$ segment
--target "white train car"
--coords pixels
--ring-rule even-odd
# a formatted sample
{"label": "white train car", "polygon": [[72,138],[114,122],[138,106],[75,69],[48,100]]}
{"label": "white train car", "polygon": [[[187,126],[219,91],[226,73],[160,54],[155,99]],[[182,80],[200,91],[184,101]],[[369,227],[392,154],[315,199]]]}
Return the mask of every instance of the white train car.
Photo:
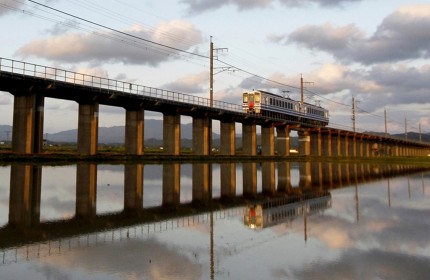
{"label": "white train car", "polygon": [[313,105],[305,102],[303,103],[268,92],[259,90],[244,92],[243,95],[243,101],[242,105],[243,111],[247,113],[265,116],[284,120],[294,122],[316,126],[327,126],[329,122],[329,111],[319,106]]}

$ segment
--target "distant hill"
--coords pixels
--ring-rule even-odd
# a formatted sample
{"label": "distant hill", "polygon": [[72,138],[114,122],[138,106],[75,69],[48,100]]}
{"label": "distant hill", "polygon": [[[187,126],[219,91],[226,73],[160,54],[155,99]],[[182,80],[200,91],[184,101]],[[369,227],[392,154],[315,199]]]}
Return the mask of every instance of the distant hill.
{"label": "distant hill", "polygon": [[[146,119],[145,124],[144,131],[145,145],[150,146],[161,146],[163,137],[163,120]],[[99,143],[108,144],[124,144],[125,126],[114,126],[112,127],[99,127]],[[73,129],[56,133],[48,134],[44,135],[45,139],[47,137],[49,142],[62,143],[76,143],[77,139],[77,129]],[[182,144],[185,148],[191,146],[192,134],[192,124],[181,124],[181,132]],[[8,125],[0,125],[0,141],[10,141],[12,137],[12,127]],[[414,132],[410,132],[407,134],[408,140],[419,141],[420,136],[419,133]],[[219,134],[214,133],[213,138],[213,146],[218,147],[220,142],[219,138]],[[237,137],[236,142],[237,146],[241,146],[241,131],[236,131]],[[422,134],[421,137],[423,142],[430,142],[430,134]],[[297,137],[291,137],[291,147],[297,147],[298,145]],[[403,133],[390,135],[393,137],[400,139],[405,139],[405,134]],[[368,132],[370,133],[384,135],[383,133]],[[258,135],[257,140],[258,144],[261,143]]]}

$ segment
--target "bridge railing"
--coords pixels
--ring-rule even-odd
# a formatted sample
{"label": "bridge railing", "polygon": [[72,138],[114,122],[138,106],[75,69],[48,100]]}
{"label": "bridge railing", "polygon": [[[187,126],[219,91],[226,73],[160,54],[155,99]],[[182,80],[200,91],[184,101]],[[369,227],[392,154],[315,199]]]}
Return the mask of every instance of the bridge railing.
{"label": "bridge railing", "polygon": [[[36,77],[61,82],[69,83],[75,85],[87,86],[96,89],[110,90],[130,94],[140,95],[150,97],[161,99],[169,101],[189,104],[207,107],[210,107],[210,99],[194,95],[181,93],[122,81],[91,75],[56,68],[18,61],[0,57],[0,71],[3,71],[25,76]],[[217,100],[213,100],[213,108],[237,112],[242,112],[242,105],[234,104]]]}

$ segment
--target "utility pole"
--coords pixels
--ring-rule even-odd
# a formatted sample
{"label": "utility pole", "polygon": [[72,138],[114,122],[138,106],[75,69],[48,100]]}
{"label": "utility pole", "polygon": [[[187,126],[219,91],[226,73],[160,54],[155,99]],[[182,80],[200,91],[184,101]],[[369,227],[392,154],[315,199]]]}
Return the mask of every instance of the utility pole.
{"label": "utility pole", "polygon": [[386,110],[384,107],[384,117],[385,131],[385,137],[389,136],[388,135],[387,130],[387,117]]}
{"label": "utility pole", "polygon": [[214,52],[217,51],[228,50],[228,48],[214,48],[214,45],[212,41],[212,36],[210,36],[210,107],[213,108],[213,78],[214,74],[213,70],[214,70],[213,64],[214,56]]}
{"label": "utility pole", "polygon": [[213,47],[212,36],[210,38],[210,107],[213,108],[213,53],[214,49]]}
{"label": "utility pole", "polygon": [[301,104],[305,103],[304,102],[304,87],[305,89],[304,85],[307,84],[313,84],[313,82],[304,82],[303,77],[301,74]]}
{"label": "utility pole", "polygon": [[421,144],[422,140],[422,134],[421,127],[421,123],[419,123],[419,141]]}
{"label": "utility pole", "polygon": [[408,140],[407,131],[407,120],[405,116],[405,125],[404,123],[405,127],[405,140]]}
{"label": "utility pole", "polygon": [[352,98],[352,119],[351,117],[352,121],[353,131],[354,132],[356,131],[355,126],[355,100],[353,96]]}

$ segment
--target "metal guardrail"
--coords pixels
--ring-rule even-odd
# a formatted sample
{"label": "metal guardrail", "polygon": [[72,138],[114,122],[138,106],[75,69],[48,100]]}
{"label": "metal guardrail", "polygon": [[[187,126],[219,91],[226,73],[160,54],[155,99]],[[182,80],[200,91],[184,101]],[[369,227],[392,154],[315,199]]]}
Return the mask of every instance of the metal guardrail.
{"label": "metal guardrail", "polygon": [[[203,106],[210,108],[210,99],[188,94],[181,93],[127,82],[80,73],[56,68],[39,65],[0,57],[0,71],[8,72],[20,75],[34,77],[76,85],[92,87],[92,88],[116,91],[131,94],[156,98],[187,104]],[[243,113],[242,105],[235,104],[214,100],[212,108],[226,110],[236,112]]]}

